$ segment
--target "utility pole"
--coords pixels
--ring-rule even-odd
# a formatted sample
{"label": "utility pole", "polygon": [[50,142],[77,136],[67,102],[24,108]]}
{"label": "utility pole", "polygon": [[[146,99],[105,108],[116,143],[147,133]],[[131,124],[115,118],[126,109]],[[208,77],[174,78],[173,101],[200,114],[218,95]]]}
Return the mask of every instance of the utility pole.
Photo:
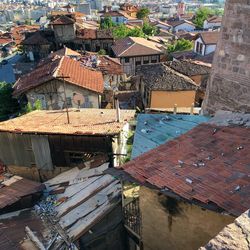
{"label": "utility pole", "polygon": [[65,81],[66,78],[69,78],[69,76],[63,76],[63,75],[59,78],[63,79],[63,83],[64,93],[64,101],[66,110],[67,118],[67,123],[70,124],[70,120],[69,116],[68,107],[66,96],[66,92]]}

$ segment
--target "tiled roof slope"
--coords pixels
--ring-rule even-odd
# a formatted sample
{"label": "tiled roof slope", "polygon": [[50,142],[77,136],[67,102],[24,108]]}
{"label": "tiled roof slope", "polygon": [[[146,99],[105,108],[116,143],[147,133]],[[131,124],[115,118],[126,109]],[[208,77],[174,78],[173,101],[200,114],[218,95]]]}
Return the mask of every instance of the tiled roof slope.
{"label": "tiled roof slope", "polygon": [[149,55],[162,54],[162,51],[159,44],[154,42],[149,41],[143,38],[135,37],[127,37],[116,41],[112,48],[114,52],[117,57],[125,57],[134,56]]}
{"label": "tiled roof slope", "polygon": [[44,37],[43,37],[39,31],[36,32],[22,42],[23,45],[45,45],[50,44],[48,40]]}
{"label": "tiled roof slope", "polygon": [[65,56],[57,58],[56,57],[49,61],[40,65],[34,70],[32,72],[25,75],[18,79],[14,86],[14,95],[19,95],[44,83],[57,78],[63,77],[68,77],[65,81],[73,84],[90,90],[95,92],[102,93],[104,86],[104,82],[102,74],[100,71],[96,71],[82,66],[80,61],[75,60]]}
{"label": "tiled roof slope", "polygon": [[64,15],[60,16],[54,20],[49,23],[52,25],[65,25],[74,24],[75,22],[74,20]]}
{"label": "tiled roof slope", "polygon": [[219,36],[219,32],[217,31],[209,31],[207,32],[201,32],[199,35],[206,45],[207,44],[217,44]]}
{"label": "tiled roof slope", "polygon": [[205,124],[201,124],[185,134],[134,159],[123,166],[124,171],[143,184],[148,183],[156,187],[176,194],[190,201],[194,201],[209,205],[215,204],[226,211],[233,215],[238,216],[249,208],[250,204],[250,177],[249,173],[250,159],[249,149],[250,147],[250,128],[236,127],[220,127],[215,125]]}
{"label": "tiled roof slope", "polygon": [[204,64],[199,63],[189,60],[184,60],[182,61],[172,61],[166,62],[166,65],[182,74],[186,75],[186,76],[205,75],[210,73],[211,67]]}
{"label": "tiled roof slope", "polygon": [[138,66],[136,71],[138,76],[141,76],[144,82],[149,89],[154,90],[176,91],[183,90],[195,90],[198,86],[192,79],[174,70],[169,67],[164,63],[158,63],[156,64],[150,64]]}
{"label": "tiled roof slope", "polygon": [[87,135],[113,135],[118,134],[126,123],[134,118],[135,112],[134,110],[121,110],[121,118],[120,122],[117,122],[115,109],[94,109],[84,109],[78,110],[70,109],[69,114],[70,124],[67,123],[67,116],[65,110],[55,111],[47,111],[45,110],[35,111],[14,119],[13,119],[0,123],[0,132],[25,133],[57,134]]}

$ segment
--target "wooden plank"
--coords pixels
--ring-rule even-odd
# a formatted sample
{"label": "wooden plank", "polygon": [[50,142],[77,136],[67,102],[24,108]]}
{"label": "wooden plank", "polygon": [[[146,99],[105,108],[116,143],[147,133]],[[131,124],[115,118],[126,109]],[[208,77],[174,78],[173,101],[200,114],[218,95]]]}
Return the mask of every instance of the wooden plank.
{"label": "wooden plank", "polygon": [[31,138],[32,147],[35,157],[36,165],[38,169],[47,170],[52,170],[53,168],[49,143],[48,141],[48,137],[46,136],[33,135]]}
{"label": "wooden plank", "polygon": [[119,181],[115,181],[110,184],[110,185],[103,189],[88,200],[77,207],[62,217],[61,218],[59,224],[64,228],[66,228],[76,223],[78,220],[83,218],[89,214],[94,212],[96,208],[108,202],[119,195],[121,195],[121,185]]}
{"label": "wooden plank", "polygon": [[59,217],[64,215],[66,213],[73,209],[74,207],[78,206],[85,201],[95,193],[98,192],[115,180],[114,179],[112,176],[108,175],[105,175],[103,176],[84,189],[79,192],[75,195],[65,202],[61,204],[57,207],[55,209],[58,213],[58,215]]}

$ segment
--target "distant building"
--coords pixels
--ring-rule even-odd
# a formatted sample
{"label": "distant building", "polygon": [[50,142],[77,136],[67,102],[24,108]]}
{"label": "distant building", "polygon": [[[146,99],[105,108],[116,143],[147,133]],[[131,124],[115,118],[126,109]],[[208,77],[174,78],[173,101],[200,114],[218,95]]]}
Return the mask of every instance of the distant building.
{"label": "distant building", "polygon": [[173,28],[171,28],[172,32],[184,31],[191,32],[189,31],[194,31],[196,28],[195,23],[194,25],[191,21],[183,20],[178,20],[176,21],[170,21],[166,22]]}
{"label": "distant building", "polygon": [[205,20],[203,24],[203,29],[217,29],[221,27],[222,19],[222,17],[214,16],[212,17],[211,17]]}
{"label": "distant building", "polygon": [[126,37],[128,38],[121,39],[116,41],[112,48],[115,57],[119,58],[121,63],[123,66],[123,71],[128,75],[134,75],[136,70],[136,66],[147,64],[152,64],[160,62],[163,55],[164,54],[162,45],[154,42],[149,41],[144,38],[134,37]]}
{"label": "distant building", "polygon": [[70,109],[68,113],[69,117],[69,124],[68,124],[66,110],[48,111],[35,111],[17,118],[4,122],[0,123],[0,143],[1,147],[0,154],[0,158],[4,165],[13,173],[19,173],[23,176],[35,180],[46,180],[74,167],[87,168],[91,168],[99,166],[104,163],[108,162],[110,166],[118,166],[126,156],[127,152],[126,144],[130,128],[129,121],[134,118],[135,111],[131,110],[125,110],[105,109]]}
{"label": "distant building", "polygon": [[193,51],[198,54],[204,56],[205,56],[215,51],[219,36],[219,32],[215,31],[214,32],[210,31],[212,32],[202,32],[198,34],[196,39],[195,42]]}

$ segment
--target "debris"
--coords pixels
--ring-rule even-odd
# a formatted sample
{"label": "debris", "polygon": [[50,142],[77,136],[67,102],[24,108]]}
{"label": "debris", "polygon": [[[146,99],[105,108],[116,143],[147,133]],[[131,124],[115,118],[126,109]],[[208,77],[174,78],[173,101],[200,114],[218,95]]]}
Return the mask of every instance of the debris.
{"label": "debris", "polygon": [[214,135],[217,131],[216,127],[213,131],[213,133]]}
{"label": "debris", "polygon": [[186,177],[185,181],[190,184],[194,183],[193,182],[191,179],[187,178]]}
{"label": "debris", "polygon": [[192,165],[196,167],[198,167],[198,164],[194,163]]}
{"label": "debris", "polygon": [[152,130],[148,129],[141,129],[141,132],[144,133],[148,133],[152,132]]}
{"label": "debris", "polygon": [[241,188],[239,184],[234,190],[236,191],[240,191]]}
{"label": "debris", "polygon": [[203,162],[198,162],[198,166],[200,167],[204,167],[205,165],[205,163]]}
{"label": "debris", "polygon": [[237,150],[240,150],[244,148],[244,147],[240,145],[240,146],[237,147]]}
{"label": "debris", "polygon": [[147,125],[149,123],[146,121],[145,120],[144,125]]}

